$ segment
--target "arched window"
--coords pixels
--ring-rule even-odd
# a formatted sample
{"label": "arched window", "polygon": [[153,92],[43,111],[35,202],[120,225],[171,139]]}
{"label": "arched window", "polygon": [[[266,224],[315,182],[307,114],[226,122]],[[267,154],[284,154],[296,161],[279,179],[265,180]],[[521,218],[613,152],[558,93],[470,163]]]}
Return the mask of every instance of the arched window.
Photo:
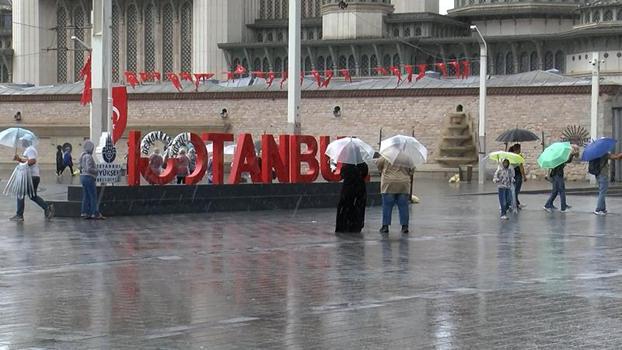
{"label": "arched window", "polygon": [[58,83],[66,83],[67,81],[67,32],[66,28],[67,24],[67,13],[65,9],[59,4],[57,11],[57,79]]}
{"label": "arched window", "polygon": [[393,66],[400,68],[401,62],[399,54],[396,53],[393,57]]}
{"label": "arched window", "polygon": [[252,71],[260,71],[262,70],[261,63],[261,59],[259,58],[255,58],[255,60],[253,62]]}
{"label": "arched window", "polygon": [[603,21],[612,21],[613,19],[613,12],[610,10],[606,10],[603,16]]}
{"label": "arched window", "polygon": [[350,55],[348,58],[348,63],[347,67],[351,75],[356,75],[356,63],[355,59],[353,55]]}
{"label": "arched window", "polygon": [[263,72],[267,72],[271,71],[269,63],[268,58],[264,58],[263,60],[262,69]]}
{"label": "arched window", "polygon": [[546,51],[544,62],[544,68],[545,70],[549,70],[554,68],[554,57],[552,53],[553,52],[548,51],[547,53]]}
{"label": "arched window", "polygon": [[268,32],[267,36],[267,40],[268,42],[272,42],[273,40],[273,34],[271,30],[270,32]]}
{"label": "arched window", "polygon": [[274,7],[273,0],[267,0],[266,7],[266,18],[269,19],[274,19]]}
{"label": "arched window", "polygon": [[325,66],[325,60],[323,56],[319,56],[317,60],[317,67],[318,71],[322,72],[325,71],[326,67]]}
{"label": "arched window", "polygon": [[339,57],[339,63],[338,61],[337,69],[347,68],[347,60],[346,56],[343,56],[343,55]]}
{"label": "arched window", "polygon": [[284,40],[284,35],[282,31],[278,31],[277,34],[277,41],[279,42],[283,42]]}
{"label": "arched window", "polygon": [[389,68],[392,64],[391,60],[391,56],[389,54],[385,54],[383,60],[383,65],[385,68]]}
{"label": "arched window", "polygon": [[[85,37],[85,28],[86,24],[84,11],[81,5],[79,5],[74,8],[73,15],[73,23],[75,27],[74,31],[74,35],[80,40],[84,41]],[[85,55],[84,52],[85,48],[76,40],[74,42],[74,81],[79,80],[80,72],[84,64],[84,59]]]}
{"label": "arched window", "polygon": [[334,69],[334,65],[333,61],[332,56],[328,55],[326,59],[326,68],[327,70],[331,70]]}
{"label": "arched window", "polygon": [[144,57],[144,70],[148,72],[155,71],[155,56],[156,34],[155,25],[157,21],[156,18],[157,13],[155,8],[152,3],[148,3],[145,8],[144,17],[144,46],[145,50]]}
{"label": "arched window", "polygon": [[404,37],[411,37],[411,30],[410,26],[406,26],[404,30]]}
{"label": "arched window", "polygon": [[394,27],[393,30],[393,37],[397,37],[396,38],[400,36],[399,32],[399,28],[398,27]]}
{"label": "arched window", "polygon": [[508,74],[513,74],[514,72],[514,61],[513,54],[510,50],[506,55],[505,62],[506,66],[505,67],[505,73]]}
{"label": "arched window", "polygon": [[533,71],[538,70],[539,65],[537,52],[535,51],[534,50],[531,54],[530,59],[530,71]]}
{"label": "arched window", "polygon": [[180,24],[181,22],[181,70],[185,72],[192,72],[192,25],[193,27],[192,18],[192,2],[187,1],[182,5],[180,14],[181,16]]}
{"label": "arched window", "polygon": [[[171,4],[167,2],[164,6],[162,10],[162,53],[163,73],[172,73],[174,69],[173,63],[174,61],[174,12],[173,8]],[[239,65],[239,59],[238,62]]]}
{"label": "arched window", "polygon": [[9,82],[9,74],[8,69],[6,65],[2,64],[2,66],[0,70],[0,82],[5,83]]}
{"label": "arched window", "polygon": [[[448,75],[453,76],[451,75],[456,75],[456,71],[454,66],[450,64],[447,64]],[[452,54],[452,55],[449,56],[448,62],[454,61],[456,60],[456,56]]]}
{"label": "arched window", "polygon": [[278,56],[275,60],[274,65],[274,71],[278,73],[282,72],[283,70],[282,59],[279,57]]}
{"label": "arched window", "polygon": [[556,69],[563,73],[565,69],[565,56],[563,52],[561,51],[557,51],[555,55],[555,69]]}
{"label": "arched window", "polygon": [[233,59],[233,63],[231,68],[234,69],[241,63],[240,59],[236,57],[236,58]]}
{"label": "arched window", "polygon": [[263,42],[263,33],[260,31],[259,30],[256,34],[256,38],[257,42]]}
{"label": "arched window", "polygon": [[313,30],[309,30],[307,33],[307,40],[314,40],[315,38],[314,32]]}
{"label": "arched window", "polygon": [[417,26],[416,28],[415,26],[415,36],[420,36],[422,35],[422,31],[421,27]]}
{"label": "arched window", "polygon": [[369,76],[370,69],[369,62],[369,58],[367,55],[363,55],[361,58],[360,71],[360,75],[363,76]]}
{"label": "arched window", "polygon": [[599,22],[601,21],[600,12],[601,11],[596,10],[592,12],[592,22]]}
{"label": "arched window", "polygon": [[126,70],[132,72],[136,72],[137,68],[137,57],[138,35],[138,17],[136,5],[133,3],[127,7],[126,22],[127,29],[126,38],[126,53],[127,59],[126,66]]}
{"label": "arched window", "polygon": [[520,54],[519,63],[519,72],[521,73],[529,71],[529,56],[527,52],[523,52]]}
{"label": "arched window", "polygon": [[622,21],[622,9],[620,9],[619,11],[618,9],[617,16],[616,20],[618,21]]}
{"label": "arched window", "polygon": [[494,74],[499,75],[504,74],[504,70],[505,66],[504,61],[504,56],[500,53],[498,53],[495,58],[495,62],[494,63],[495,65]]}
{"label": "arched window", "polygon": [[375,68],[378,67],[378,61],[376,55],[371,55],[370,58],[370,72],[372,76],[376,76],[377,74]]}
{"label": "arched window", "polygon": [[475,54],[472,54],[473,59],[470,66],[471,74],[476,76],[480,74],[480,66],[479,57],[478,53],[473,53]]}
{"label": "arched window", "polygon": [[249,66],[248,62],[246,58],[245,57],[242,61],[241,65],[245,68],[246,72],[243,76],[244,77],[248,77]]}
{"label": "arched window", "polygon": [[112,8],[111,46],[112,66],[112,78],[113,82],[119,82],[120,73],[119,46],[119,19],[121,15],[120,8],[117,6],[116,1],[113,1]]}
{"label": "arched window", "polygon": [[307,56],[305,59],[304,64],[304,70],[305,74],[309,74],[310,73],[312,69],[312,65],[311,58]]}

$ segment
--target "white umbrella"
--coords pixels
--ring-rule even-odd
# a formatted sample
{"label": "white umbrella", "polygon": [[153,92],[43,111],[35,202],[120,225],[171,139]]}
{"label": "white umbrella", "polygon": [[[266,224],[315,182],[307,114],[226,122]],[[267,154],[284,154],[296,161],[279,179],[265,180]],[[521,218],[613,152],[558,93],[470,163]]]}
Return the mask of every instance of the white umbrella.
{"label": "white umbrella", "polygon": [[[225,143],[225,145],[223,151],[225,155],[233,155],[235,152],[236,145],[234,144],[229,144]],[[212,153],[213,153],[213,143],[210,143],[206,145],[207,152]]]}
{"label": "white umbrella", "polygon": [[32,179],[29,167],[27,163],[19,163],[14,170],[12,174],[7,183],[3,193],[8,196],[13,196],[22,199],[33,194],[34,187],[33,186]]}
{"label": "white umbrella", "polygon": [[379,153],[389,161],[393,165],[408,168],[413,168],[425,163],[427,160],[427,151],[426,147],[413,137],[401,135],[397,135],[382,141]]}
{"label": "white umbrella", "polygon": [[26,129],[15,127],[3,130],[0,134],[0,145],[1,145],[13,148],[18,148],[19,144],[18,140],[23,139],[30,141],[32,145],[38,145],[38,139],[34,133]]}
{"label": "white umbrella", "polygon": [[340,163],[351,164],[355,164],[353,165],[364,163],[372,159],[373,155],[375,152],[373,148],[358,138],[351,137],[347,137],[331,142],[328,146],[325,153],[328,156],[333,160]]}

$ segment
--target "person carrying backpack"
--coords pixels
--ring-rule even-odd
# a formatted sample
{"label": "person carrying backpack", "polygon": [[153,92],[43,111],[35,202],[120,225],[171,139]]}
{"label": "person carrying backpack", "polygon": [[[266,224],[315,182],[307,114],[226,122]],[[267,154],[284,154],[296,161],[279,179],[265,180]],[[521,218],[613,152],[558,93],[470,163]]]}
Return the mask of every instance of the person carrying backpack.
{"label": "person carrying backpack", "polygon": [[608,190],[609,180],[609,160],[618,160],[622,159],[622,153],[614,154],[608,153],[599,158],[595,159],[589,162],[588,172],[596,177],[598,184],[599,191],[598,196],[596,209],[593,213],[599,216],[603,216],[607,215],[606,202],[606,195]]}
{"label": "person carrying backpack", "polygon": [[73,166],[73,162],[72,157],[71,150],[70,148],[66,148],[63,154],[63,160],[64,166],[69,168],[71,173],[71,176],[76,176],[76,174],[74,174]]}

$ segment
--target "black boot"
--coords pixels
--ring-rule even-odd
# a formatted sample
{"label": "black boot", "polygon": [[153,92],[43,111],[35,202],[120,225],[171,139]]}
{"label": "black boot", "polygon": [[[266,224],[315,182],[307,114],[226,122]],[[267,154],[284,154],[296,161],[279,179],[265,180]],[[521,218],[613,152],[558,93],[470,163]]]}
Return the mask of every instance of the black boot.
{"label": "black boot", "polygon": [[402,225],[401,233],[403,234],[407,234],[409,233],[409,229],[408,225]]}
{"label": "black boot", "polygon": [[380,229],[379,231],[381,234],[385,234],[389,233],[389,226],[387,225],[383,225]]}

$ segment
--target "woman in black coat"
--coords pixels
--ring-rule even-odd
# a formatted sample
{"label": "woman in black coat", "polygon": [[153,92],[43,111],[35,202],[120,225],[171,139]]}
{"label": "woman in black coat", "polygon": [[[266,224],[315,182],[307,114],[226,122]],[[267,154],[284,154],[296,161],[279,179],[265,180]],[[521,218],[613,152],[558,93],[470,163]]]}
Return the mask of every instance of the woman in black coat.
{"label": "woman in black coat", "polygon": [[343,164],[341,170],[341,177],[343,180],[343,184],[340,199],[337,210],[337,216],[335,232],[344,233],[360,233],[364,225],[366,204],[367,202],[367,192],[365,179],[368,175],[368,169],[367,164],[363,163],[357,165]]}
{"label": "woman in black coat", "polygon": [[56,158],[56,165],[57,169],[56,173],[59,177],[63,172],[65,168],[63,156],[63,152],[62,148],[59,144],[57,147]]}

